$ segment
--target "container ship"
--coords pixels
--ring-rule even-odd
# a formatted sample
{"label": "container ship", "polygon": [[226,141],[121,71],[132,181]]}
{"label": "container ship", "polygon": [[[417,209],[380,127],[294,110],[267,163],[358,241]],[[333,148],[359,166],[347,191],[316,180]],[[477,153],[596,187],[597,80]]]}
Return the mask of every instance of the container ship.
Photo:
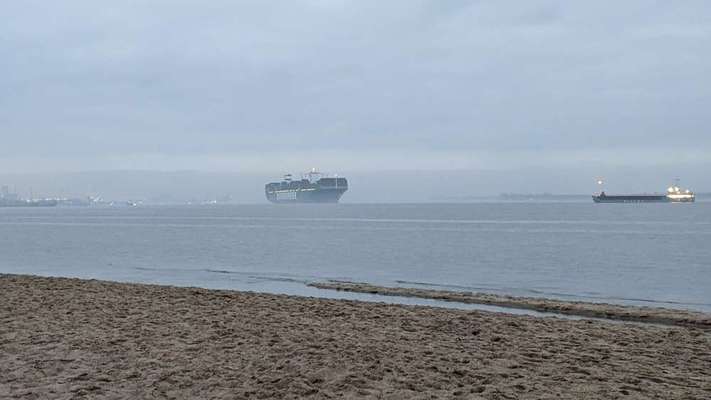
{"label": "container ship", "polygon": [[598,194],[591,197],[595,203],[679,203],[690,203],[695,201],[695,194],[689,190],[683,189],[678,186],[678,183],[669,187],[666,193],[644,194],[633,194],[609,195],[602,191]]}
{"label": "container ship", "polygon": [[328,177],[314,169],[306,174],[302,174],[301,180],[293,180],[291,174],[285,175],[281,181],[268,183],[265,186],[265,194],[268,201],[275,203],[337,203],[345,192],[348,190],[348,183],[346,178],[336,176],[332,177]]}

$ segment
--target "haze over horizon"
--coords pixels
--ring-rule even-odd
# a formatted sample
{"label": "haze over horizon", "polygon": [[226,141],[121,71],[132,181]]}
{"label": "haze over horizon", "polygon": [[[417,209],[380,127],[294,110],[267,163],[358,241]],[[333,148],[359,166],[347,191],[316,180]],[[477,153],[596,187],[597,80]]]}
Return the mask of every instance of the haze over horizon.
{"label": "haze over horizon", "polygon": [[[148,182],[177,194],[195,173],[216,182],[197,190],[218,191],[220,185],[246,185],[251,191],[256,182],[315,167],[352,176],[361,188],[394,190],[381,200],[398,201],[406,191],[424,201],[448,187],[459,188],[451,196],[466,196],[493,191],[589,193],[595,176],[605,176],[612,185],[629,190],[660,190],[675,176],[697,191],[711,191],[711,135],[711,76],[711,3],[646,1],[574,3],[556,1],[504,2],[397,0],[388,2],[299,0],[277,4],[259,1],[213,1],[205,4],[187,1],[154,0],[111,4],[81,1],[69,4],[32,1],[0,4],[5,23],[0,27],[0,74],[0,184],[43,185],[44,192],[84,193],[91,190],[109,191],[117,186],[101,181],[133,177],[115,195],[161,196]],[[352,191],[343,200],[368,198]],[[139,180],[135,171],[157,171]],[[87,181],[106,186],[87,190]],[[72,182],[80,174],[95,176]],[[231,181],[216,176],[242,177]]]}

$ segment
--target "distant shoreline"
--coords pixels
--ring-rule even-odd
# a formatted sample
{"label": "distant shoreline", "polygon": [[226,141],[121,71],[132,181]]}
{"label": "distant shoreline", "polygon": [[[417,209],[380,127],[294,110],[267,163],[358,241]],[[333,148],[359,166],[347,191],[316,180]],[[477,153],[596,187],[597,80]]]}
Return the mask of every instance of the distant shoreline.
{"label": "distant shoreline", "polygon": [[[589,194],[566,194],[544,193],[515,193],[503,193],[496,195],[490,195],[486,196],[482,195],[452,196],[435,197],[429,200],[434,202],[439,201],[448,201],[460,203],[463,202],[480,202],[489,201],[512,202],[576,202],[591,201],[592,192]],[[703,192],[701,193],[696,193],[697,200],[711,200],[711,192]]]}

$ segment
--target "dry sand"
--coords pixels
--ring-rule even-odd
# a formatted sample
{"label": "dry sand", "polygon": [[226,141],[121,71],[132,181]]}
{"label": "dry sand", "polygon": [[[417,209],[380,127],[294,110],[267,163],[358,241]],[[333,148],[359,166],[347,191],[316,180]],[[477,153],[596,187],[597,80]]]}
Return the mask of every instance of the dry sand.
{"label": "dry sand", "polygon": [[52,278],[0,275],[0,399],[102,398],[373,398],[396,399],[431,398],[539,399],[711,399],[711,336],[699,328],[614,324],[597,321],[576,321],[480,312],[236,292]]}
{"label": "dry sand", "polygon": [[482,304],[547,312],[586,317],[600,318],[616,320],[687,326],[711,331],[711,315],[706,313],[654,307],[646,307],[626,306],[602,303],[578,302],[573,302],[540,298],[506,296],[484,293],[462,292],[400,287],[385,287],[362,283],[335,281],[309,283],[309,286],[324,289],[394,296],[413,297],[472,304]]}

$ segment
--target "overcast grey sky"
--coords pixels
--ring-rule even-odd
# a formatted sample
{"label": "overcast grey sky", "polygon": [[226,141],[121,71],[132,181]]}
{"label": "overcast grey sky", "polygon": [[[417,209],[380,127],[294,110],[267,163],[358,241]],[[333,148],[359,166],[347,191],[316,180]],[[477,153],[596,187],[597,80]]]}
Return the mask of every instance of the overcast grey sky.
{"label": "overcast grey sky", "polygon": [[0,169],[11,172],[119,169],[189,169],[213,171],[298,171],[316,165],[330,170],[417,169],[502,169],[532,166],[544,168],[606,167],[630,164],[646,166],[709,165],[711,155],[711,1],[558,1],[368,0],[212,1],[149,0],[116,2],[23,0],[0,2]]}

